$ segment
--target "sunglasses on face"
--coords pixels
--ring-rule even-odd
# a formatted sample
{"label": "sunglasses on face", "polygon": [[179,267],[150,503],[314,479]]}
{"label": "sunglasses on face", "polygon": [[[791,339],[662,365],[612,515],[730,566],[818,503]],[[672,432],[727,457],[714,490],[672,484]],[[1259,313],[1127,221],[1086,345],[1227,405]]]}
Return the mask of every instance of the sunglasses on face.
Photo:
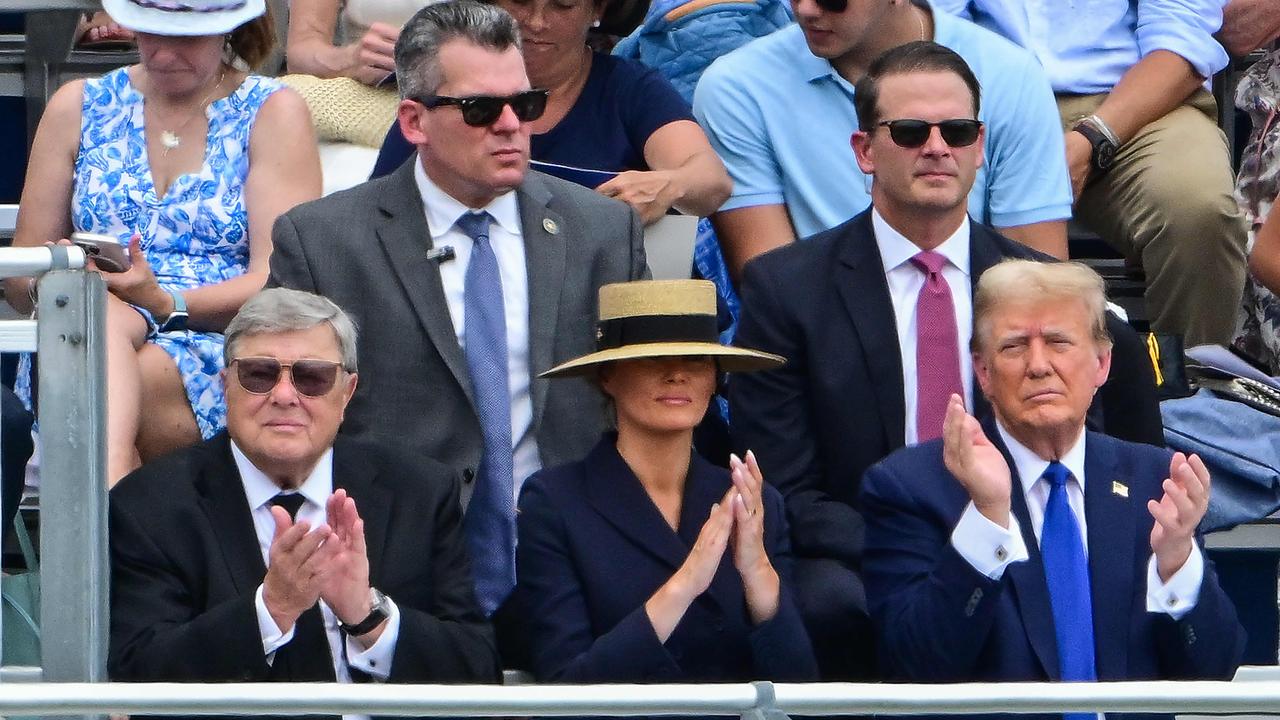
{"label": "sunglasses on face", "polygon": [[315,359],[305,359],[283,364],[278,359],[267,357],[245,357],[233,359],[237,380],[241,387],[251,394],[264,395],[270,393],[280,381],[284,371],[288,370],[294,388],[300,395],[313,398],[325,395],[334,387],[341,362]]}
{"label": "sunglasses on face", "polygon": [[815,3],[824,10],[834,13],[842,13],[848,8],[848,0],[815,0]]}
{"label": "sunglasses on face", "polygon": [[951,147],[966,147],[976,142],[982,125],[981,121],[970,119],[950,119],[934,123],[916,119],[899,119],[878,122],[878,126],[888,127],[891,139],[898,146],[912,149],[922,147],[928,140],[934,127],[938,127],[945,143]]}
{"label": "sunglasses on face", "polygon": [[412,98],[428,109],[434,109],[444,106],[457,106],[461,110],[463,122],[470,126],[480,127],[492,124],[501,116],[504,106],[510,105],[517,118],[522,122],[531,122],[541,117],[546,107],[549,90],[533,89],[507,96],[496,96],[480,95],[465,97],[455,97],[431,95]]}

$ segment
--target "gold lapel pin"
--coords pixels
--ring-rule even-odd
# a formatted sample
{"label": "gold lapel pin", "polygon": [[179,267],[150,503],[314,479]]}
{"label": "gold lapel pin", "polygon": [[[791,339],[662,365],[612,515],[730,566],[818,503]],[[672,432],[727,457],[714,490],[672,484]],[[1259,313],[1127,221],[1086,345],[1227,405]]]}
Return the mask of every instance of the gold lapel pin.
{"label": "gold lapel pin", "polygon": [[1129,496],[1129,490],[1127,485],[1117,481],[1113,481],[1112,486],[1112,491],[1114,495],[1126,498]]}
{"label": "gold lapel pin", "polygon": [[542,225],[545,231],[553,235],[558,233],[559,229],[558,224],[553,220],[549,218],[543,218]]}

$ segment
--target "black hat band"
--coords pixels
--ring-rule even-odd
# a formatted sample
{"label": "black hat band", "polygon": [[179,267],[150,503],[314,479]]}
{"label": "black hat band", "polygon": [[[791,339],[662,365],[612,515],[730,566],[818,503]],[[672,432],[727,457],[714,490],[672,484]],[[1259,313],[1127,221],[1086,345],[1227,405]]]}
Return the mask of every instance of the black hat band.
{"label": "black hat band", "polygon": [[598,325],[597,350],[606,350],[632,345],[672,342],[684,342],[719,343],[717,319],[715,315],[697,314],[699,315],[684,314],[680,315],[659,315],[631,316],[600,321]]}

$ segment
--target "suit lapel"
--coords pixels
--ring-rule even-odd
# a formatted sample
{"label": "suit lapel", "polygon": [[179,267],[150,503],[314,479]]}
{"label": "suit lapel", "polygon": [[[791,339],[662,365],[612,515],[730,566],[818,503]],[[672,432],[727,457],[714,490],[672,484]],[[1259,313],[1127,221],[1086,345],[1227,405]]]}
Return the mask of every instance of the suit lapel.
{"label": "suit lapel", "polygon": [[595,510],[617,530],[620,535],[673,570],[678,569],[685,560],[689,550],[667,523],[629,467],[617,452],[614,443],[606,438],[585,459],[585,490],[588,501]]}
{"label": "suit lapel", "polygon": [[399,281],[422,327],[468,398],[474,403],[465,358],[458,343],[442,285],[438,263],[426,256],[433,244],[413,173],[416,160],[402,166],[394,175],[395,183],[379,205],[380,215],[375,231],[392,271]]}
{"label": "suit lapel", "polygon": [[[978,281],[986,270],[1004,259],[994,234],[984,226],[970,218],[970,293],[975,292]],[[992,411],[989,403],[983,394],[975,373],[973,380],[973,404],[972,413],[979,419],[993,418]]]}
{"label": "suit lapel", "polygon": [[1098,680],[1117,680],[1126,678],[1130,602],[1115,602],[1116,598],[1133,598],[1134,589],[1135,513],[1129,498],[1113,492],[1113,483],[1118,482],[1132,487],[1131,478],[1121,475],[1109,446],[1109,438],[1089,432],[1086,437],[1086,479],[1085,496],[1096,667]]}
{"label": "suit lapel", "polygon": [[905,437],[905,404],[902,379],[903,372],[895,323],[895,317],[882,262],[875,239],[869,210],[855,218],[849,225],[839,243],[839,262],[836,268],[836,285],[857,333],[865,363],[868,367],[882,422],[891,448],[901,447]]}
{"label": "suit lapel", "polygon": [[218,529],[219,547],[237,592],[244,594],[252,593],[265,577],[266,568],[258,542],[256,530],[240,476],[231,453],[229,437],[224,433],[203,448],[207,459],[198,481],[197,490],[200,496],[199,502],[212,527]]}
{"label": "suit lapel", "polygon": [[537,374],[554,366],[553,350],[567,255],[568,235],[583,228],[570,228],[561,216],[547,207],[552,195],[537,174],[531,172],[517,192],[528,276],[528,294],[531,392],[533,409],[533,426],[538,428],[550,381],[536,378]]}
{"label": "suit lapel", "polygon": [[388,490],[379,483],[375,471],[376,465],[360,451],[358,446],[340,437],[335,441],[333,459],[333,489],[344,488],[353,499],[365,527],[365,538],[371,583],[377,585],[378,580],[383,577],[382,568],[392,504],[392,498]]}
{"label": "suit lapel", "polygon": [[1029,556],[1028,561],[1009,564],[1006,570],[1027,638],[1040,662],[1046,677],[1056,680],[1060,677],[1060,673],[1052,611],[1040,553],[1018,471],[996,428],[994,420],[990,420],[983,425],[987,436],[1000,450],[1010,469],[1012,486],[1011,509],[1018,521]]}

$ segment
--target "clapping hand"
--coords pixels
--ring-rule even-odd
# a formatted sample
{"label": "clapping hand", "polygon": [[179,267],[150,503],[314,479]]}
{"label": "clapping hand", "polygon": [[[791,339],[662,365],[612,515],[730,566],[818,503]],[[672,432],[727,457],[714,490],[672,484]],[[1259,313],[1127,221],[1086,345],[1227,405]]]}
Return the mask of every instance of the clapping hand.
{"label": "clapping hand", "polygon": [[978,511],[994,523],[1006,529],[1010,526],[1011,473],[1005,458],[986,436],[977,420],[967,413],[959,395],[952,394],[945,415],[943,429],[943,457],[946,468],[965,488]]}
{"label": "clapping hand", "polygon": [[1155,521],[1150,537],[1150,543],[1157,562],[1157,570],[1163,582],[1167,582],[1185,563],[1193,549],[1195,531],[1207,510],[1211,483],[1209,471],[1199,457],[1193,454],[1188,457],[1179,452],[1174,454],[1171,460],[1169,475],[1163,482],[1164,493],[1160,500],[1149,500],[1147,506]]}
{"label": "clapping hand", "polygon": [[778,610],[780,582],[765,549],[763,537],[764,531],[763,476],[753,453],[748,450],[745,462],[732,454],[730,458],[731,476],[736,493],[732,500],[734,515],[734,531],[732,537],[735,565],[742,579],[748,608],[754,623],[759,624],[772,618]]}
{"label": "clapping hand", "polygon": [[269,550],[269,567],[263,582],[263,601],[279,630],[287,633],[301,614],[316,604],[333,568],[332,561],[338,550],[338,538],[325,523],[313,529],[304,521],[294,523],[286,509],[272,506],[271,513],[275,522],[275,531]]}

